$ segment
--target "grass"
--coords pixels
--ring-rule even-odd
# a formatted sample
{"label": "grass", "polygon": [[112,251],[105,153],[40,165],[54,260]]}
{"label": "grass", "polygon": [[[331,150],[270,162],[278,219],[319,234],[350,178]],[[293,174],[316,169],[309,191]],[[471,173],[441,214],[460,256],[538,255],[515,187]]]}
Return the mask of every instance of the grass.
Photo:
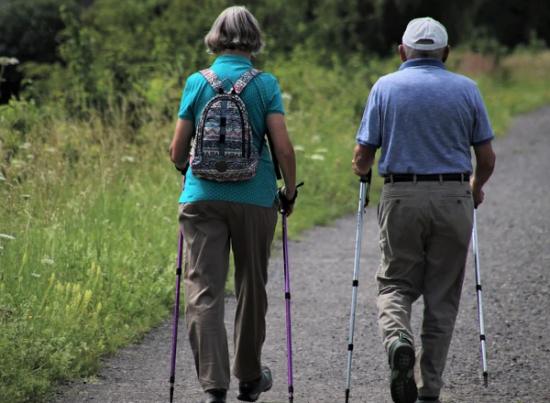
{"label": "grass", "polygon": [[[31,102],[20,101],[0,108],[0,243],[0,402],[42,402],[50,396],[57,383],[64,380],[94,374],[101,356],[140,338],[142,334],[165,318],[173,304],[174,268],[177,245],[177,201],[181,178],[170,164],[166,153],[173,131],[173,123],[151,116],[139,130],[129,129],[121,117],[119,124],[105,125],[98,114],[85,121],[74,120],[54,105],[39,108]],[[289,234],[294,237],[313,225],[329,225],[332,220],[357,208],[358,181],[351,172],[351,159],[355,135],[370,87],[380,75],[393,71],[399,64],[397,60],[383,61],[374,60],[367,66],[351,59],[348,69],[335,61],[331,70],[303,62],[309,55],[297,53],[288,60],[275,60],[263,68],[278,77],[284,95],[288,126],[298,155],[298,179],[305,181],[295,212],[289,222]],[[512,116],[550,103],[550,74],[545,67],[550,60],[550,52],[540,55],[516,55],[504,60],[501,67],[487,71],[466,71],[480,86],[497,135],[504,134]],[[459,71],[468,55],[462,55],[450,68]],[[372,192],[374,205],[380,184],[377,179]]]}
{"label": "grass", "polygon": [[[24,158],[13,160],[0,185],[2,198],[0,238],[0,324],[2,328],[0,342],[0,402],[25,402],[40,401],[48,397],[52,387],[57,381],[94,373],[99,357],[129,342],[139,340],[140,336],[167,315],[173,295],[174,264],[177,245],[177,225],[173,199],[178,185],[177,175],[172,175],[171,167],[154,150],[152,156],[142,148],[110,143],[108,139],[116,134],[106,131],[104,139],[98,139],[97,148],[78,142],[77,148],[86,147],[77,162],[70,159],[60,145],[67,135],[93,136],[92,130],[87,124],[63,122],[28,136]],[[50,137],[50,141],[42,145],[35,136]]]}

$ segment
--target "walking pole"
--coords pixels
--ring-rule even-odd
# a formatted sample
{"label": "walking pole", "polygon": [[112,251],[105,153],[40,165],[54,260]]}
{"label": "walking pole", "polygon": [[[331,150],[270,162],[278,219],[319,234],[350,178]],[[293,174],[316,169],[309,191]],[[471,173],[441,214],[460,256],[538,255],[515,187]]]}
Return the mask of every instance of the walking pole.
{"label": "walking pole", "polygon": [[288,379],[288,392],[289,402],[292,403],[294,394],[293,385],[292,347],[291,330],[291,321],[290,302],[291,298],[290,287],[289,269],[288,256],[287,227],[287,218],[285,214],[283,214],[282,219],[283,243],[284,268],[285,288],[286,316],[287,338],[287,357]]}
{"label": "walking pole", "polygon": [[[174,309],[173,332],[170,379],[170,403],[173,403],[174,392],[175,376],[176,355],[177,347],[178,322],[179,316],[180,288],[180,283],[182,271],[183,234],[181,228],[179,232],[178,252],[176,270],[176,283],[175,300]],[[183,176],[182,185],[182,190],[184,189],[185,183],[185,176]]]}
{"label": "walking pole", "polygon": [[356,301],[357,297],[358,279],[359,265],[361,249],[363,216],[364,209],[367,205],[368,207],[370,186],[372,177],[372,170],[370,170],[366,176],[360,178],[360,197],[358,209],[357,234],[356,236],[355,259],[353,281],[352,301],[350,321],[350,329],[348,347],[347,376],[346,381],[345,402],[348,403],[350,394],[351,370],[351,366],[353,347],[353,342],[355,319]]}
{"label": "walking pole", "polygon": [[[279,211],[282,215],[282,235],[283,249],[284,267],[285,289],[286,317],[287,339],[287,358],[288,380],[288,393],[289,403],[293,403],[294,394],[293,381],[292,349],[291,326],[291,318],[290,303],[291,299],[290,284],[288,249],[287,224],[286,198],[283,193],[279,191],[280,206]],[[295,187],[297,188],[303,185],[303,181]]]}
{"label": "walking pole", "polygon": [[486,340],[484,325],[483,307],[482,298],[482,293],[481,276],[479,258],[478,238],[477,229],[477,222],[476,211],[474,208],[474,223],[473,228],[472,243],[476,276],[476,287],[478,306],[478,313],[479,327],[481,350],[484,386],[488,388],[488,374],[487,363]]}

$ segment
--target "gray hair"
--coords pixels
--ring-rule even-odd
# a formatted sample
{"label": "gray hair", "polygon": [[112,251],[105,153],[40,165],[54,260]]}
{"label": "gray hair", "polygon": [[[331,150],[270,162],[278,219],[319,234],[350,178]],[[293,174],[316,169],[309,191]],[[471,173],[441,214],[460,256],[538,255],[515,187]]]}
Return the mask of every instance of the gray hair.
{"label": "gray hair", "polygon": [[438,49],[432,50],[421,50],[413,49],[406,45],[403,45],[404,47],[407,58],[407,60],[422,58],[431,58],[435,59],[442,60],[446,47]]}
{"label": "gray hair", "polygon": [[255,55],[263,50],[264,44],[261,31],[258,22],[250,12],[243,6],[234,6],[228,8],[221,13],[214,23],[211,29],[204,39],[208,53],[215,54],[219,54],[226,50],[240,50],[245,52],[249,52]]}

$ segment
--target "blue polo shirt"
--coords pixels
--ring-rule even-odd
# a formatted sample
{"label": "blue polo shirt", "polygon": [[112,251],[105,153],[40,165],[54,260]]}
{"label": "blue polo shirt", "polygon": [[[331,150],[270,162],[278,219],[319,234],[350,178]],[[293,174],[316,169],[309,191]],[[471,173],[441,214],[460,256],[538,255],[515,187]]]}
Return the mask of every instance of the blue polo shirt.
{"label": "blue polo shirt", "polygon": [[403,64],[398,71],[380,78],[373,87],[370,93],[362,121],[356,139],[359,144],[381,150],[378,168],[380,176],[403,173],[420,174],[472,173],[471,146],[481,145],[494,140],[494,135],[482,97],[475,82],[461,75],[446,71],[444,62],[434,59],[414,59]]}
{"label": "blue polo shirt", "polygon": [[[258,169],[254,177],[250,180],[235,182],[218,182],[195,177],[190,168],[187,172],[185,188],[179,200],[180,203],[214,200],[242,203],[266,207],[271,207],[275,200],[277,189],[277,183],[274,168],[268,148],[265,143],[266,123],[266,115],[278,113],[284,114],[282,97],[277,80],[271,74],[262,73],[250,82],[240,95],[247,108],[254,138],[254,144],[261,153]],[[193,121],[197,128],[204,105],[215,96],[215,92],[203,76],[199,72],[188,77],[182,98],[178,118]],[[244,73],[253,67],[251,61],[246,58],[235,55],[224,55],[218,57],[211,67],[220,80],[229,79],[233,84]],[[230,88],[230,84],[226,82],[226,89]]]}

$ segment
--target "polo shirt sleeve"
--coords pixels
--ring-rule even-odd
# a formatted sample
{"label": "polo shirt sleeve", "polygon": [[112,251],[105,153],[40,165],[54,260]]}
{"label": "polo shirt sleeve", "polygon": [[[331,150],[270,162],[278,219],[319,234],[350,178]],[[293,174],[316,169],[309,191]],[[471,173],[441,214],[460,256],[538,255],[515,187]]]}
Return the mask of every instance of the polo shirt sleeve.
{"label": "polo shirt sleeve", "polygon": [[196,79],[195,75],[191,75],[187,80],[180,104],[180,107],[178,115],[179,119],[195,121],[194,106],[196,98],[197,87],[196,83]]}
{"label": "polo shirt sleeve", "polygon": [[491,142],[494,138],[494,133],[492,129],[487,111],[480,92],[476,84],[474,89],[474,93],[473,95],[475,112],[474,115],[474,123],[471,141],[471,146],[479,146]]}
{"label": "polo shirt sleeve", "polygon": [[285,111],[284,109],[282,96],[278,82],[276,78],[272,76],[270,76],[269,84],[267,94],[268,94],[267,111],[267,115],[272,114],[277,114],[277,113],[285,115]]}
{"label": "polo shirt sleeve", "polygon": [[379,94],[377,83],[373,87],[369,95],[365,110],[363,116],[356,138],[357,143],[365,146],[377,149],[381,147],[381,116]]}

